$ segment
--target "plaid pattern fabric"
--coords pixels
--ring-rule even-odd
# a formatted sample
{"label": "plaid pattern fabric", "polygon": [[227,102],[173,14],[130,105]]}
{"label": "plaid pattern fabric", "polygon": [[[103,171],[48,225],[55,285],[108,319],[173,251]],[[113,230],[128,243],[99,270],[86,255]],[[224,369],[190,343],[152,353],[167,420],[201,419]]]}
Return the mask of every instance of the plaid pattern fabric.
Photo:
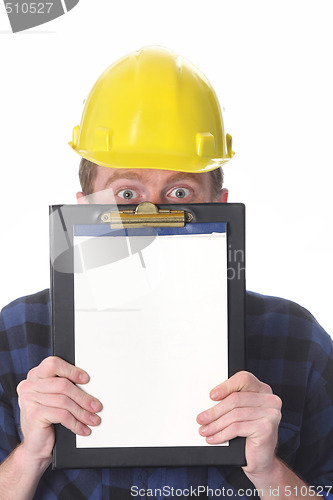
{"label": "plaid pattern fabric", "polygon": [[[289,301],[247,292],[247,369],[264,382],[270,385],[283,402],[282,419],[279,430],[278,455],[298,474],[311,485],[333,486],[333,352],[332,341],[308,312],[299,306]],[[101,469],[53,471],[48,469],[40,482],[35,496],[36,500],[95,500],[106,499],[125,500],[135,498],[169,498],[174,487],[174,497],[181,498],[178,491],[186,489],[201,498],[213,498],[226,495],[214,494],[214,490],[233,489],[233,498],[250,498],[254,497],[253,486],[239,467],[190,467],[186,468]],[[0,319],[0,463],[21,441],[16,385],[24,378],[29,370],[50,354],[50,316],[49,291],[45,291],[16,300],[3,309]],[[209,486],[210,490],[206,490],[199,495],[198,486]],[[246,497],[239,490],[248,490]]]}

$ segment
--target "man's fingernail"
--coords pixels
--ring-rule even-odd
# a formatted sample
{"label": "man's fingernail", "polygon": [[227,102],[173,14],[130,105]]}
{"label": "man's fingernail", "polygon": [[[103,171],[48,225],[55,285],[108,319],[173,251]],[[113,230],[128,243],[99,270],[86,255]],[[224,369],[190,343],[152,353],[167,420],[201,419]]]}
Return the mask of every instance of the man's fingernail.
{"label": "man's fingernail", "polygon": [[[204,421],[204,413],[202,413],[198,415],[197,418],[197,422],[200,423],[203,419]],[[203,421],[202,423],[204,423]]]}
{"label": "man's fingernail", "polygon": [[102,406],[100,402],[96,400],[93,400],[91,403],[91,408],[92,408],[94,412],[100,411]]}
{"label": "man's fingernail", "polygon": [[80,372],[79,376],[79,380],[81,383],[85,383],[89,381],[89,377],[87,373],[83,372]]}
{"label": "man's fingernail", "polygon": [[203,434],[207,433],[208,429],[208,426],[203,427],[200,431],[202,435]]}
{"label": "man's fingernail", "polygon": [[98,425],[100,422],[100,417],[98,415],[94,414],[92,416],[91,414],[89,418],[92,425]]}
{"label": "man's fingernail", "polygon": [[213,442],[214,441],[214,437],[212,436],[208,437],[206,439],[207,442]]}
{"label": "man's fingernail", "polygon": [[213,399],[215,399],[219,397],[219,394],[217,390],[212,390],[210,394],[210,397]]}

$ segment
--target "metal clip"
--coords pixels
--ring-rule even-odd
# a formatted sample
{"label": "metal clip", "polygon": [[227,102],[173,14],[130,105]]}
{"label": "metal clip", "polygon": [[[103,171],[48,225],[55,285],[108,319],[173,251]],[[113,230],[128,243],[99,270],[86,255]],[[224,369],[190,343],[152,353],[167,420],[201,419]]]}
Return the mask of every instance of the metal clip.
{"label": "metal clip", "polygon": [[159,210],[157,206],[150,202],[143,202],[137,206],[135,210],[125,210],[117,212],[104,212],[101,217],[102,222],[109,222],[111,229],[118,228],[143,227],[184,227],[186,222],[191,222],[193,218],[191,213],[180,210],[173,210],[161,209]]}

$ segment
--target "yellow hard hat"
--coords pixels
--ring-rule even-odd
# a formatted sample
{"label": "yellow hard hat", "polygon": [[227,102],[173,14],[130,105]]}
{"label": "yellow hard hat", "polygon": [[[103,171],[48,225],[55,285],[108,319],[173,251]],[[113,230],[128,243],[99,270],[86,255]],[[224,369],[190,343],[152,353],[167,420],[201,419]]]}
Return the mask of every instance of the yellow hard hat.
{"label": "yellow hard hat", "polygon": [[96,82],[85,103],[80,125],[74,128],[71,146],[82,157],[102,166],[121,168],[150,168],[191,172],[203,172],[215,169],[230,160],[233,155],[232,148],[232,139],[229,134],[225,135],[221,109],[216,95],[206,76],[191,63],[168,49],[157,47],[146,47],[137,52],[127,55],[108,67]]}

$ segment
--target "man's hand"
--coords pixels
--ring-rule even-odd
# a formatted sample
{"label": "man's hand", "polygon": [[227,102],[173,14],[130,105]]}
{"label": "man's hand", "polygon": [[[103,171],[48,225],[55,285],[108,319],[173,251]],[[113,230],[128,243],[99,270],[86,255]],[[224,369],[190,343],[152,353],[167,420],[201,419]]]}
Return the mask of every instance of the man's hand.
{"label": "man's hand", "polygon": [[275,452],[278,428],[281,417],[281,409],[282,403],[279,397],[273,394],[270,386],[261,382],[253,375],[247,372],[238,372],[226,381],[213,389],[210,394],[211,399],[220,403],[198,415],[197,422],[201,425],[199,432],[209,444],[219,444],[239,436],[246,438],[246,452],[247,466],[242,469],[248,474],[268,474],[275,466],[276,457]]}
{"label": "man's hand", "polygon": [[24,437],[22,446],[27,457],[36,462],[51,462],[51,454],[54,443],[54,435],[53,424],[60,423],[75,433],[81,435],[89,435],[91,431],[88,426],[94,426],[100,424],[100,418],[96,413],[102,409],[101,403],[74,384],[85,384],[90,380],[87,373],[81,369],[72,365],[57,357],[48,357],[36,367],[29,371],[27,378],[18,385],[17,389],[21,414],[21,429]]}

